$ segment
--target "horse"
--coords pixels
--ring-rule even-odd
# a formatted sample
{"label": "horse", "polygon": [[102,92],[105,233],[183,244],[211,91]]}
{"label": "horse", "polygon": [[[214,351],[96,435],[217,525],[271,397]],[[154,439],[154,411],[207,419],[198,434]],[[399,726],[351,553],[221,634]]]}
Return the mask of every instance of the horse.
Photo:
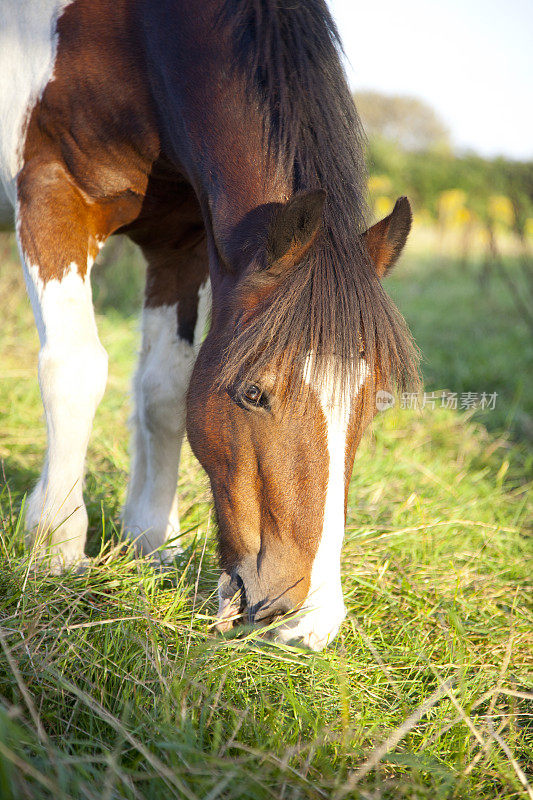
{"label": "horse", "polygon": [[95,258],[111,234],[125,234],[142,249],[147,265],[140,357],[134,381],[132,466],[122,526],[140,554],[155,558],[163,566],[172,563],[178,549],[179,523],[176,491],[181,443],[186,431],[193,451],[208,475],[214,500],[220,563],[218,629],[227,631],[242,618],[261,627],[275,621],[275,638],[321,649],[334,639],[345,616],[340,570],[348,485],[361,436],[374,414],[377,389],[410,386],[418,374],[417,351],[404,320],[383,289],[381,280],[400,255],[412,224],[409,201],[401,197],[388,217],[368,229],[362,128],[344,76],[340,38],[324,0],[196,0],[3,0],[0,39],[0,174],[14,208],[19,251],[40,340],[38,374],[47,430],[47,453],[40,477],[26,504],[26,531],[35,561],[53,571],[77,567],[83,560],[88,520],[83,498],[85,459],[93,418],[107,383],[107,355],[99,340],[92,304],[90,277]]}

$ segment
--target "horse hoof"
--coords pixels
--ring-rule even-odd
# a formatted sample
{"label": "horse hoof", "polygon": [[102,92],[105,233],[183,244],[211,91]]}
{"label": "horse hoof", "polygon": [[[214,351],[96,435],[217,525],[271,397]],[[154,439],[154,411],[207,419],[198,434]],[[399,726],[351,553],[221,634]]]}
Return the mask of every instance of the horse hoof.
{"label": "horse hoof", "polygon": [[59,576],[67,572],[79,575],[85,574],[91,567],[93,560],[85,555],[72,559],[65,559],[65,557],[59,554],[41,553],[41,554],[31,554],[31,561],[29,569],[34,572],[39,572],[46,573],[53,576]]}

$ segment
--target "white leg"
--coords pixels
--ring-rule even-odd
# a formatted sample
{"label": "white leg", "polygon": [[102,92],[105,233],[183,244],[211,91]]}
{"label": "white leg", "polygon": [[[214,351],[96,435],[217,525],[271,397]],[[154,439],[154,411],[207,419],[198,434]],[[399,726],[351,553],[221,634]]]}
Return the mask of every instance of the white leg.
{"label": "white leg", "polygon": [[79,275],[77,265],[73,263],[60,280],[41,281],[38,266],[28,264],[22,252],[27,285],[39,331],[41,345],[38,372],[48,434],[48,451],[40,479],[27,504],[26,525],[36,558],[50,557],[52,568],[58,570],[83,559],[87,525],[87,516],[82,493],[85,458],[95,410],[104,392],[107,376],[107,355],[99,341],[94,318],[89,273],[83,278]]}
{"label": "white leg", "polygon": [[132,471],[124,513],[125,531],[142,555],[152,555],[163,563],[169,563],[180,549],[177,539],[180,531],[176,490],[180,455],[186,420],[186,395],[205,320],[205,313],[210,300],[207,286],[200,294],[195,340],[192,345],[177,336],[178,309],[176,304],[144,309],[143,318],[142,345],[138,369],[134,381],[135,409],[132,420],[134,426]]}

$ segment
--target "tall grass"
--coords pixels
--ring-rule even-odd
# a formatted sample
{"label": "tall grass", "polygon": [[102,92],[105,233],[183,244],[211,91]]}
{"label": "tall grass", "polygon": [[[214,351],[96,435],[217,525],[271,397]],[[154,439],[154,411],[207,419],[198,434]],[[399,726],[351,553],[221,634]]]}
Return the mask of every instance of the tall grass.
{"label": "tall grass", "polygon": [[[86,491],[90,521],[88,551],[95,559],[88,573],[55,578],[30,570],[23,547],[22,512],[25,494],[36,479],[46,442],[35,374],[37,339],[15,262],[6,255],[0,267],[0,292],[5,301],[0,336],[0,588],[0,797],[5,798],[301,798],[530,798],[533,703],[531,680],[532,620],[528,596],[531,562],[530,449],[526,435],[532,400],[524,377],[532,349],[526,332],[510,315],[510,300],[496,287],[487,297],[477,291],[475,270],[464,272],[457,262],[416,256],[400,265],[390,287],[424,351],[427,388],[500,392],[500,405],[484,417],[437,408],[418,412],[397,408],[381,414],[358,452],[351,488],[342,578],[349,615],[335,644],[322,654],[264,642],[250,629],[222,639],[213,632],[217,571],[212,515],[206,479],[187,448],[179,481],[184,551],[174,572],[162,579],[119,542],[119,516],[128,471],[127,392],[139,340],[132,296],[123,308],[120,283],[108,278],[99,298],[101,338],[110,355],[110,379],[91,440]],[[133,252],[120,253],[124,275],[132,262],[140,283],[142,269]]]}

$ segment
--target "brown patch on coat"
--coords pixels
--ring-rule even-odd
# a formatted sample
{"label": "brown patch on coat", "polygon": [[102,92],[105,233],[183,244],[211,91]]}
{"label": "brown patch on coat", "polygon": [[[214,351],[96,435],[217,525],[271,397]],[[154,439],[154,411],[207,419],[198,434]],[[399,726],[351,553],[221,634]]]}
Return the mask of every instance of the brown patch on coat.
{"label": "brown patch on coat", "polygon": [[142,208],[137,219],[131,224],[121,229],[140,247],[147,261],[147,268],[144,306],[150,308],[178,304],[178,336],[192,344],[197,320],[198,296],[199,290],[209,277],[209,264],[205,228],[200,207],[191,185],[177,178],[166,163],[159,161],[154,165]]}
{"label": "brown patch on coat", "polygon": [[83,278],[87,268],[87,257],[95,258],[99,243],[120,227],[132,221],[140,212],[152,165],[159,152],[159,140],[140,47],[135,47],[136,38],[130,4],[125,0],[115,0],[112,15],[105,0],[78,0],[65,9],[58,21],[58,43],[53,80],[49,82],[29,118],[23,152],[23,168],[18,179],[18,187],[22,246],[31,263],[38,265],[43,282],[60,278],[74,261]]}
{"label": "brown patch on coat", "polygon": [[45,163],[30,161],[23,169],[18,177],[19,233],[22,249],[29,263],[39,267],[40,276],[44,283],[52,279],[60,280],[71,264],[75,264],[82,278],[87,272],[88,258],[94,260],[99,250],[98,241],[103,238],[106,225],[105,209],[97,204],[90,204],[68,174],[63,164],[56,162]]}

